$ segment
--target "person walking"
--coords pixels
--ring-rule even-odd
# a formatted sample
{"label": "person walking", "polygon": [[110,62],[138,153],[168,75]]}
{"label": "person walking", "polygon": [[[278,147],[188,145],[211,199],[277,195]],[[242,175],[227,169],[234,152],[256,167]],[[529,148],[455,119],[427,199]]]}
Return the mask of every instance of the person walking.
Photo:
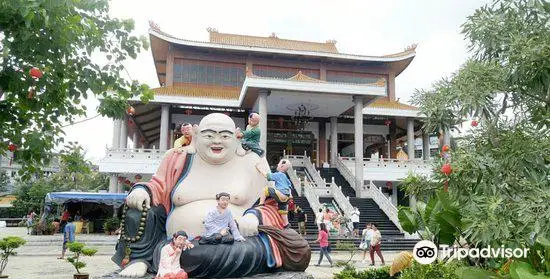
{"label": "person walking", "polygon": [[296,210],[296,205],[293,198],[294,197],[290,197],[287,203],[288,209],[288,217],[289,221],[294,221]]}
{"label": "person walking", "polygon": [[320,256],[318,262],[315,266],[319,266],[323,259],[323,255],[325,255],[329,262],[331,267],[333,266],[332,259],[331,259],[329,251],[328,231],[325,223],[321,223],[319,232],[317,240],[312,243],[319,243],[320,247]]}
{"label": "person walking", "polygon": [[60,225],[60,232],[64,232],[65,225],[66,225],[70,216],[70,214],[67,208],[66,207],[63,213],[62,213]]}
{"label": "person walking", "polygon": [[373,223],[372,226],[373,233],[372,236],[370,248],[369,247],[371,262],[371,266],[374,266],[374,253],[376,252],[382,263],[382,265],[386,265],[380,248],[381,244],[382,237],[380,231],[377,229],[376,224]]}
{"label": "person walking", "polygon": [[321,229],[320,224],[323,223],[324,218],[323,209],[321,208],[319,208],[319,211],[316,216],[316,223],[319,231]]}
{"label": "person walking", "polygon": [[362,251],[363,249],[363,254],[362,263],[366,263],[366,257],[367,253],[370,249],[373,232],[372,228],[371,223],[367,223],[366,227],[362,232],[362,239],[359,247]]}
{"label": "person walking", "polygon": [[353,225],[353,236],[356,237],[359,235],[358,232],[359,228],[360,216],[360,212],[358,208],[354,206],[354,210],[351,215],[351,218],[350,218]]}
{"label": "person walking", "polygon": [[297,208],[297,211],[296,216],[298,223],[298,230],[300,235],[306,236],[306,228],[305,224],[307,221],[307,214],[304,212],[303,211],[299,205]]}
{"label": "person walking", "polygon": [[73,218],[69,217],[67,223],[64,228],[63,235],[63,240],[62,253],[60,257],[57,259],[64,259],[65,254],[67,249],[67,243],[71,243],[75,241],[75,235],[76,227],[74,223],[73,222]]}
{"label": "person walking", "polygon": [[31,233],[34,222],[34,218],[36,217],[36,213],[31,209],[27,215],[26,217],[27,221],[26,219],[27,230],[27,234],[29,234]]}

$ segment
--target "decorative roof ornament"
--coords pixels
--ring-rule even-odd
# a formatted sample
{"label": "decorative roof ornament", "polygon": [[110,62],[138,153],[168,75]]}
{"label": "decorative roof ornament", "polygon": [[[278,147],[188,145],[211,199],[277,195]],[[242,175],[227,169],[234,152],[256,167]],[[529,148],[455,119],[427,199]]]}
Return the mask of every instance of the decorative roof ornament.
{"label": "decorative roof ornament", "polygon": [[326,43],[328,44],[333,44],[334,45],[338,42],[334,39],[330,39],[332,40],[327,40]]}
{"label": "decorative roof ornament", "polygon": [[161,32],[159,25],[154,22],[155,21],[149,20],[149,23],[150,29],[158,32]]}
{"label": "decorative roof ornament", "polygon": [[410,45],[405,48],[405,51],[415,51],[416,48],[418,44],[415,43]]}
{"label": "decorative roof ornament", "polygon": [[272,32],[270,36],[268,37],[273,38],[278,38],[275,32]]}
{"label": "decorative roof ornament", "polygon": [[301,70],[297,72],[297,74],[289,78],[288,79],[288,80],[299,81],[318,82],[323,82],[322,80],[316,79],[307,75],[303,74]]}
{"label": "decorative roof ornament", "polygon": [[218,33],[218,30],[216,28],[208,27],[207,30],[209,33]]}

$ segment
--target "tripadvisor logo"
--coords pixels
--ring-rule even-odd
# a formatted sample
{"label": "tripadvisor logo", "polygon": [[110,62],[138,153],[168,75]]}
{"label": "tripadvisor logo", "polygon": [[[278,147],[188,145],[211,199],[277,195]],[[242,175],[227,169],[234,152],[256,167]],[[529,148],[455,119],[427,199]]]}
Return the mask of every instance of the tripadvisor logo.
{"label": "tripadvisor logo", "polygon": [[527,257],[530,248],[507,248],[503,245],[497,248],[489,246],[485,248],[464,248],[455,246],[443,245],[438,248],[433,242],[424,240],[416,244],[413,250],[413,256],[416,261],[422,264],[429,264],[435,261],[438,257],[438,255],[442,258],[451,257],[457,259],[463,259],[468,257],[473,258],[522,258]]}

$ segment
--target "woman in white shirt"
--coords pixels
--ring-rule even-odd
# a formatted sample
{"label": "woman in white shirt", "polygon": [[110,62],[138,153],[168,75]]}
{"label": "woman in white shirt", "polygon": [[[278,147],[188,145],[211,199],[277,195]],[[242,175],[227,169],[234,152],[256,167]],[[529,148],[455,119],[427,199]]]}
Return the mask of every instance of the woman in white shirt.
{"label": "woman in white shirt", "polygon": [[373,234],[373,231],[371,227],[371,223],[367,223],[366,227],[362,232],[362,239],[359,248],[364,251],[363,252],[363,256],[362,263],[366,263],[366,257],[367,251],[369,251],[372,238]]}
{"label": "woman in white shirt", "polygon": [[380,249],[382,237],[380,231],[377,229],[376,224],[373,223],[372,226],[373,233],[371,239],[370,248],[371,266],[374,266],[374,252],[376,252],[382,263],[382,265],[386,265],[382,254]]}

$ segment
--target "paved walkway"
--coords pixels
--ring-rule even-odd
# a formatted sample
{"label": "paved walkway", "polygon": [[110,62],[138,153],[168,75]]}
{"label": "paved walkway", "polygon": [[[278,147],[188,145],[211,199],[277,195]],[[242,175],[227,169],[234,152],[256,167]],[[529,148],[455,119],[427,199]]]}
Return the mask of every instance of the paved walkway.
{"label": "paved walkway", "polygon": [[[9,262],[5,271],[11,278],[20,279],[34,278],[55,279],[71,279],[73,273],[75,273],[74,267],[66,261],[57,259],[61,252],[62,237],[59,233],[53,236],[34,236],[26,235],[26,228],[0,228],[0,237],[4,237],[10,235],[14,235],[22,237],[27,240],[27,244],[17,250],[18,255],[9,258]],[[109,274],[118,269],[118,266],[111,262],[110,258],[114,252],[114,248],[117,238],[116,236],[110,236],[99,234],[93,234],[89,235],[77,235],[77,241],[83,242],[92,247],[98,249],[98,253],[91,258],[83,257],[88,266],[82,270],[92,275],[89,278],[100,278],[104,275]],[[306,272],[310,274],[315,278],[333,278],[333,274],[339,272],[342,268],[330,268],[328,263],[325,259],[320,267],[313,266],[317,263],[319,256],[319,252],[313,252],[311,262]],[[341,261],[349,259],[349,253],[345,252],[335,252],[331,255],[334,261]],[[361,263],[362,255],[356,254],[352,261],[358,269],[373,268]],[[397,252],[385,252],[384,256],[386,260],[386,264],[391,264]]]}

